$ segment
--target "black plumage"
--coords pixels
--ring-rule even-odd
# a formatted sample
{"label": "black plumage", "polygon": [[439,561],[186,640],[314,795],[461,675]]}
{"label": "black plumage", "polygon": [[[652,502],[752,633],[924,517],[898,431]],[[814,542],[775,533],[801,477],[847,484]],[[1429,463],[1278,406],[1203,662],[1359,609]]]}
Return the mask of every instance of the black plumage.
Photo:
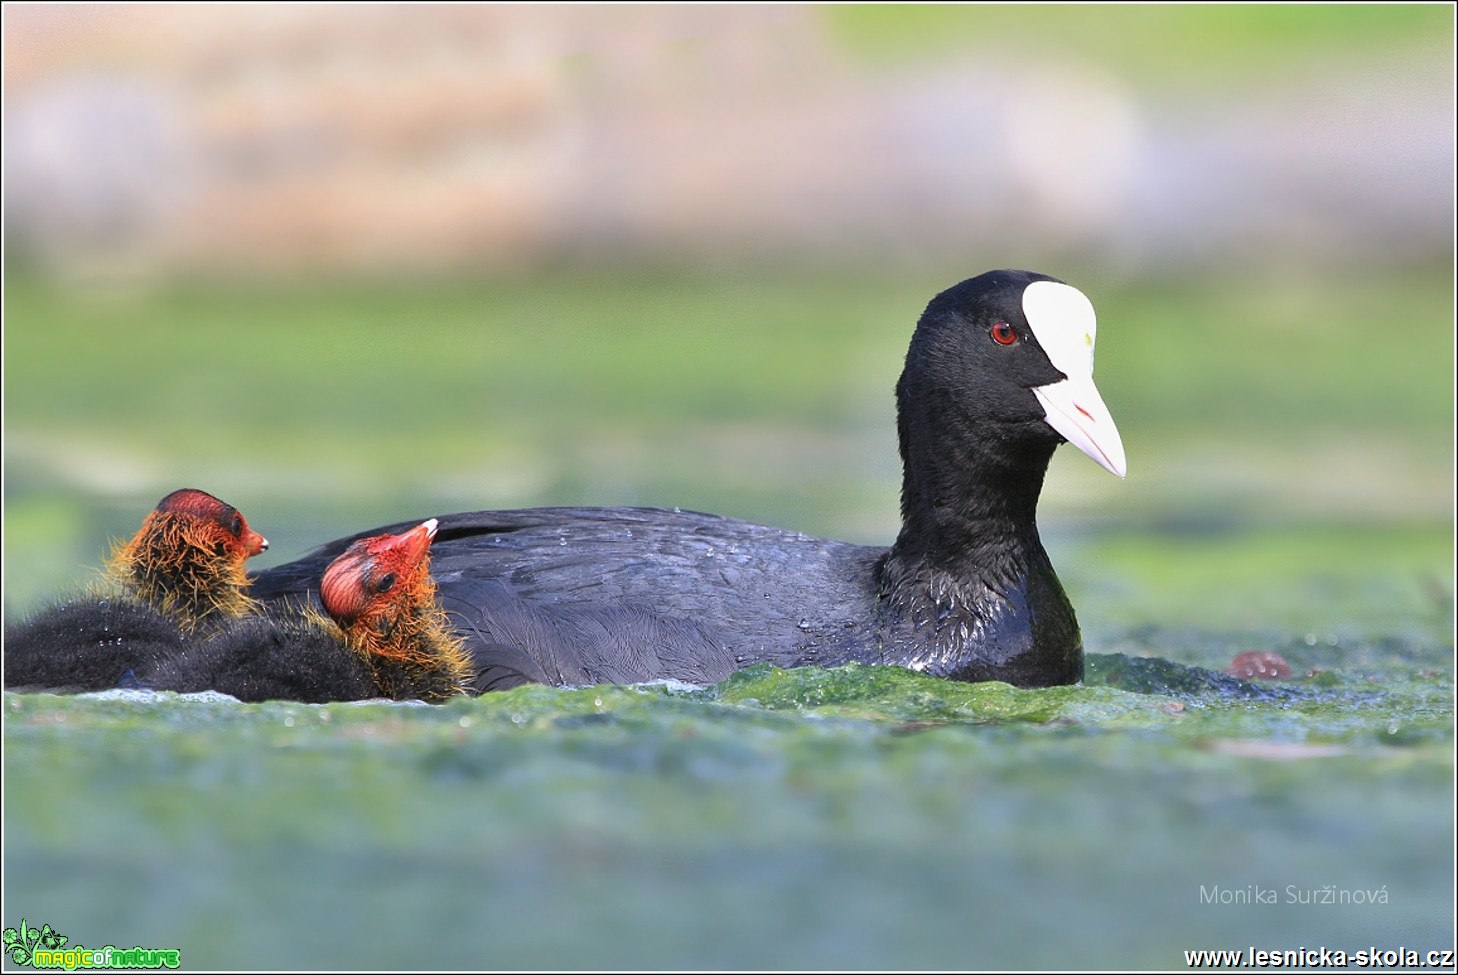
{"label": "black plumage", "polygon": [[17,623],[5,626],[4,651],[4,685],[7,690],[76,693],[114,688],[125,679],[152,673],[159,665],[181,653],[187,642],[177,623],[150,604],[132,596],[119,592],[113,594],[80,596],[54,604]]}
{"label": "black plumage", "polygon": [[339,628],[315,611],[272,606],[263,613],[237,620],[211,639],[190,645],[165,659],[139,682],[150,689],[187,693],[215,690],[247,702],[290,700],[308,703],[373,699],[385,696],[375,681],[373,672],[361,655],[350,651]]}

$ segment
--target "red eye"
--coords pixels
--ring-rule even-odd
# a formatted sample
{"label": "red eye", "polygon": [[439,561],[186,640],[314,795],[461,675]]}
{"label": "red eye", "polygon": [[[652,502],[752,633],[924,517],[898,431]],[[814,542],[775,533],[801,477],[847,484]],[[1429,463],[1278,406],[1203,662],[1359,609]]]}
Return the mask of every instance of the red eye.
{"label": "red eye", "polygon": [[991,327],[990,334],[994,341],[1005,346],[1013,344],[1018,341],[1018,334],[1015,328],[1006,322],[998,322]]}

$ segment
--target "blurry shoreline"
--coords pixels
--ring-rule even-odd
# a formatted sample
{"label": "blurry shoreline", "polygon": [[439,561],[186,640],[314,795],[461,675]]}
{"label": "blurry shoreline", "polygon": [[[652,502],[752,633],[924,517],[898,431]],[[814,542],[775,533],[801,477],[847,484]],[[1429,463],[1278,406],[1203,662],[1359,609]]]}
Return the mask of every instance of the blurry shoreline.
{"label": "blurry shoreline", "polygon": [[[5,121],[8,256],[73,279],[469,273],[605,263],[823,261],[916,267],[955,252],[966,266],[1093,264],[1113,274],[1169,273],[1221,266],[1363,267],[1451,261],[1454,118],[1451,44],[1416,43],[1411,11],[1391,15],[1398,36],[1385,44],[1360,11],[1315,7],[1291,16],[1314,40],[1286,51],[1230,45],[1228,77],[1185,89],[1151,83],[1090,34],[1086,53],[1067,41],[1039,52],[1032,40],[1076,14],[1066,8],[984,9],[985,37],[974,10],[902,15],[815,7],[342,6],[38,5],[6,8]],[[1269,26],[1261,10],[1143,12],[1130,8],[1119,16],[1163,26],[1160,43],[1199,62],[1222,39],[1197,35],[1206,20],[1248,40]],[[866,63],[867,33],[918,24],[933,56],[889,69]],[[1350,20],[1346,34],[1374,39],[1353,52],[1332,27]]]}

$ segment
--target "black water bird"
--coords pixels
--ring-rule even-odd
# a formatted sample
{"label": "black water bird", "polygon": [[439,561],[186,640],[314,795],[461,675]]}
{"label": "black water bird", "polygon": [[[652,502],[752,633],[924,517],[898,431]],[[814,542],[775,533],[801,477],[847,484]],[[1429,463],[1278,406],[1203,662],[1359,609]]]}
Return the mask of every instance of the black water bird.
{"label": "black water bird", "polygon": [[[570,685],[672,678],[694,683],[716,682],[738,668],[765,661],[783,667],[863,662],[898,665],[961,681],[1000,680],[1027,687],[1074,683],[1082,677],[1083,651],[1076,616],[1037,534],[1036,507],[1052,451],[1066,439],[1118,477],[1125,474],[1124,446],[1092,379],[1096,315],[1083,293],[1047,275],[1004,269],[966,280],[934,297],[919,320],[896,391],[903,476],[901,531],[890,548],[853,545],[706,514],[643,508],[549,508],[442,515],[433,558],[440,599],[474,657],[477,692],[527,682]],[[253,595],[265,600],[296,598],[353,539],[342,539],[255,577]]]}

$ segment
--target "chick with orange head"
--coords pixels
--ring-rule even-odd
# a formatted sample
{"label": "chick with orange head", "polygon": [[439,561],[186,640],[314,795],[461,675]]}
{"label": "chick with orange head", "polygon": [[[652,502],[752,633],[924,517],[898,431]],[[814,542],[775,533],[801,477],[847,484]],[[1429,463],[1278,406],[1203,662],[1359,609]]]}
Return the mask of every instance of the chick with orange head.
{"label": "chick with orange head", "polygon": [[431,519],[400,535],[382,535],[357,541],[328,567],[320,584],[320,598],[326,610],[345,633],[350,650],[368,663],[384,696],[400,699],[440,700],[463,692],[471,677],[471,661],[461,639],[455,635],[436,598],[436,586],[429,572],[429,548],[438,528],[437,519]]}
{"label": "chick with orange head", "polygon": [[282,699],[313,703],[378,698],[439,702],[467,691],[472,679],[470,658],[437,602],[429,568],[429,547],[438,525],[433,519],[405,532],[359,540],[327,567],[319,588],[319,599],[328,617],[311,606],[275,605],[258,614],[243,617],[159,669],[149,686],[182,692],[216,690],[249,702]]}
{"label": "chick with orange head", "polygon": [[116,547],[107,565],[107,575],[128,591],[157,608],[189,633],[226,619],[238,618],[258,608],[247,594],[249,580],[244,566],[248,558],[268,550],[268,540],[251,529],[240,511],[209,494],[195,489],[180,489],[162,499],[131,540]]}
{"label": "chick with orange head", "polygon": [[238,509],[203,491],[183,488],[162,498],[131,539],[114,547],[102,581],[76,597],[60,601],[18,624],[5,626],[4,687],[81,691],[113,688],[129,674],[139,680],[193,641],[258,608],[247,593],[246,559],[267,549],[268,541],[251,529]]}

